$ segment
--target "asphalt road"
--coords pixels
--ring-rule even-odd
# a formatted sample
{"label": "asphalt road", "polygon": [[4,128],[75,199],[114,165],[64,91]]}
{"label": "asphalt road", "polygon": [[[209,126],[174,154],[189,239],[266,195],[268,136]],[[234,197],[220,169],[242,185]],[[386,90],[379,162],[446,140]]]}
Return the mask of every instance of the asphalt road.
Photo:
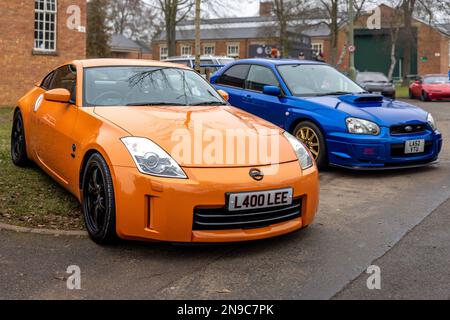
{"label": "asphalt road", "polygon": [[[282,237],[252,243],[215,246],[181,246],[173,244],[124,242],[114,247],[99,247],[85,237],[51,236],[0,231],[0,299],[63,299],[67,298],[184,299],[356,299],[388,298],[392,299],[415,298],[450,298],[450,217],[450,149],[444,146],[440,166],[394,172],[358,173],[334,169],[321,173],[321,203],[315,224],[302,231]],[[450,140],[450,103],[418,103],[434,114],[446,141]],[[81,290],[68,290],[66,286],[66,267],[77,264],[81,270]],[[369,265],[378,265],[381,270],[381,290],[368,290],[366,284],[368,276],[365,272]]]}

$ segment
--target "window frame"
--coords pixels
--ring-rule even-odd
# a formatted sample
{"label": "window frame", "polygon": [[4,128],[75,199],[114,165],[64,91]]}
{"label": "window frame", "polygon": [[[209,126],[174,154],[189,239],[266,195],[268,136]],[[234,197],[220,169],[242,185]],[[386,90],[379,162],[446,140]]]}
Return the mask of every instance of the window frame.
{"label": "window frame", "polygon": [[267,66],[259,64],[250,64],[250,67],[245,80],[244,83],[244,90],[253,91],[251,92],[259,93],[263,94],[263,91],[256,90],[248,88],[248,79],[252,67],[256,66],[268,69],[273,75],[276,80],[278,84],[278,88],[279,88],[283,96],[284,96],[284,91],[281,85],[280,79],[277,76],[274,71],[274,70]]}
{"label": "window frame", "polygon": [[[55,10],[48,9],[48,1],[53,1],[51,0],[35,0],[34,17],[34,22],[35,24],[34,29],[33,46],[33,50],[37,52],[49,53],[53,53],[57,51],[57,33],[58,23],[57,19],[58,13],[58,0],[53,0],[54,2]],[[53,23],[54,27],[53,31],[46,29],[46,23],[51,23],[46,20],[47,15],[54,15],[54,21]],[[52,40],[46,40],[46,33],[54,33],[54,39]],[[45,48],[45,41],[49,41],[49,43],[53,43],[53,48],[49,49]],[[42,41],[44,48],[37,47],[37,41]],[[40,9],[36,7],[38,3],[43,3],[44,9]],[[37,20],[36,15],[41,14],[43,15],[43,20]],[[43,27],[42,29],[36,28],[36,23],[39,26],[40,21],[42,21]],[[36,38],[36,33],[40,34],[38,33],[42,31],[42,39]]]}
{"label": "window frame", "polygon": [[[315,52],[317,54],[323,54],[324,46],[324,44],[325,43],[317,41],[319,42],[311,42],[311,47],[314,53]],[[314,48],[314,46],[318,46],[320,49],[320,51],[316,51]]]}
{"label": "window frame", "polygon": [[[169,58],[168,53],[168,47],[165,45],[160,45],[159,50],[160,60],[167,60]],[[163,52],[163,50],[167,52],[163,55],[162,50]]]}
{"label": "window frame", "polygon": [[[183,44],[180,46],[180,50],[181,56],[185,57],[192,56],[192,45],[187,44]],[[189,53],[183,53],[184,50],[188,48]]]}
{"label": "window frame", "polygon": [[[245,83],[252,64],[246,63],[238,63],[240,64],[235,64],[229,67],[225,70],[221,74],[216,81],[216,83],[215,84],[241,90],[245,90]],[[248,69],[243,81],[243,86],[241,87],[233,86],[228,84],[224,84],[219,82],[221,78],[225,75],[226,72],[230,70],[234,67],[238,67],[239,66],[248,66]]]}
{"label": "window frame", "polygon": [[[227,43],[227,57],[231,57],[234,58],[239,57],[240,49],[240,43],[236,42],[237,43]],[[235,47],[237,48],[237,52],[234,54],[230,54],[230,47]]]}
{"label": "window frame", "polygon": [[[78,71],[75,65],[71,64],[68,64],[61,66],[51,72],[53,73],[52,77],[50,87],[53,87],[56,77],[58,70],[65,68],[70,68],[70,67],[74,68],[76,72],[75,75],[75,88],[74,86],[72,93],[70,89],[69,92],[71,93],[71,97],[69,103],[72,104],[76,105],[77,99],[77,92],[78,82],[77,84],[78,76]],[[47,90],[58,89],[62,87],[56,87],[51,89],[45,89]],[[67,88],[62,88],[65,89]]]}
{"label": "window frame", "polygon": [[[215,55],[215,51],[216,47],[215,43],[205,43],[203,47],[203,54],[208,56],[213,56]],[[206,48],[212,48],[212,53],[208,53],[206,52]]]}
{"label": "window frame", "polygon": [[41,88],[47,91],[48,89],[49,91],[49,87],[45,86],[44,84],[47,80],[48,79],[50,83],[50,86],[53,81],[53,76],[54,78],[55,72],[57,70],[53,70],[47,74],[42,80],[39,86]]}

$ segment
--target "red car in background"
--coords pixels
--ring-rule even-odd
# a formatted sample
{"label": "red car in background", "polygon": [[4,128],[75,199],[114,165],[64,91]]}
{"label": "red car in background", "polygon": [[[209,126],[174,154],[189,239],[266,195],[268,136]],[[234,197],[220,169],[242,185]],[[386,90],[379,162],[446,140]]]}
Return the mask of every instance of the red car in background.
{"label": "red car in background", "polygon": [[410,99],[419,98],[423,101],[442,100],[446,99],[450,99],[450,81],[448,75],[440,74],[433,75],[426,75],[419,79],[415,81],[410,85],[409,92]]}

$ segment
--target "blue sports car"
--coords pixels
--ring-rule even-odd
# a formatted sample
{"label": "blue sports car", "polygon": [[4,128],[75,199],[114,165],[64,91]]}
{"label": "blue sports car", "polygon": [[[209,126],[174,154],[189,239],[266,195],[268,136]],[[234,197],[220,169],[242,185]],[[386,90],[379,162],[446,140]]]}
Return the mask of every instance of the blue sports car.
{"label": "blue sports car", "polygon": [[384,98],[380,95],[366,93],[361,87],[329,65],[320,62],[291,60],[244,59],[230,64],[213,75],[211,81],[216,88],[228,91],[230,104],[267,120],[290,132],[307,146],[316,160],[319,167],[329,165],[363,170],[414,167],[436,163],[442,146],[442,137],[431,114],[420,108],[404,102]]}

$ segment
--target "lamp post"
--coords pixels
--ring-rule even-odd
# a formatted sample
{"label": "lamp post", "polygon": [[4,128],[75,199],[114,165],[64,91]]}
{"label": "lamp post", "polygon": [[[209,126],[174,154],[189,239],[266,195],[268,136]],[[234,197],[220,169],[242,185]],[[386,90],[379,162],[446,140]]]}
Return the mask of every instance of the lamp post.
{"label": "lamp post", "polygon": [[353,80],[357,79],[356,78],[355,58],[354,33],[354,0],[348,0],[349,6],[348,10],[349,14],[348,33],[349,40],[348,38],[349,45],[348,47],[354,49],[349,51],[349,77]]}
{"label": "lamp post", "polygon": [[201,49],[200,40],[200,23],[201,19],[200,14],[200,8],[201,0],[196,0],[195,5],[195,69],[199,74],[200,72],[200,54]]}

